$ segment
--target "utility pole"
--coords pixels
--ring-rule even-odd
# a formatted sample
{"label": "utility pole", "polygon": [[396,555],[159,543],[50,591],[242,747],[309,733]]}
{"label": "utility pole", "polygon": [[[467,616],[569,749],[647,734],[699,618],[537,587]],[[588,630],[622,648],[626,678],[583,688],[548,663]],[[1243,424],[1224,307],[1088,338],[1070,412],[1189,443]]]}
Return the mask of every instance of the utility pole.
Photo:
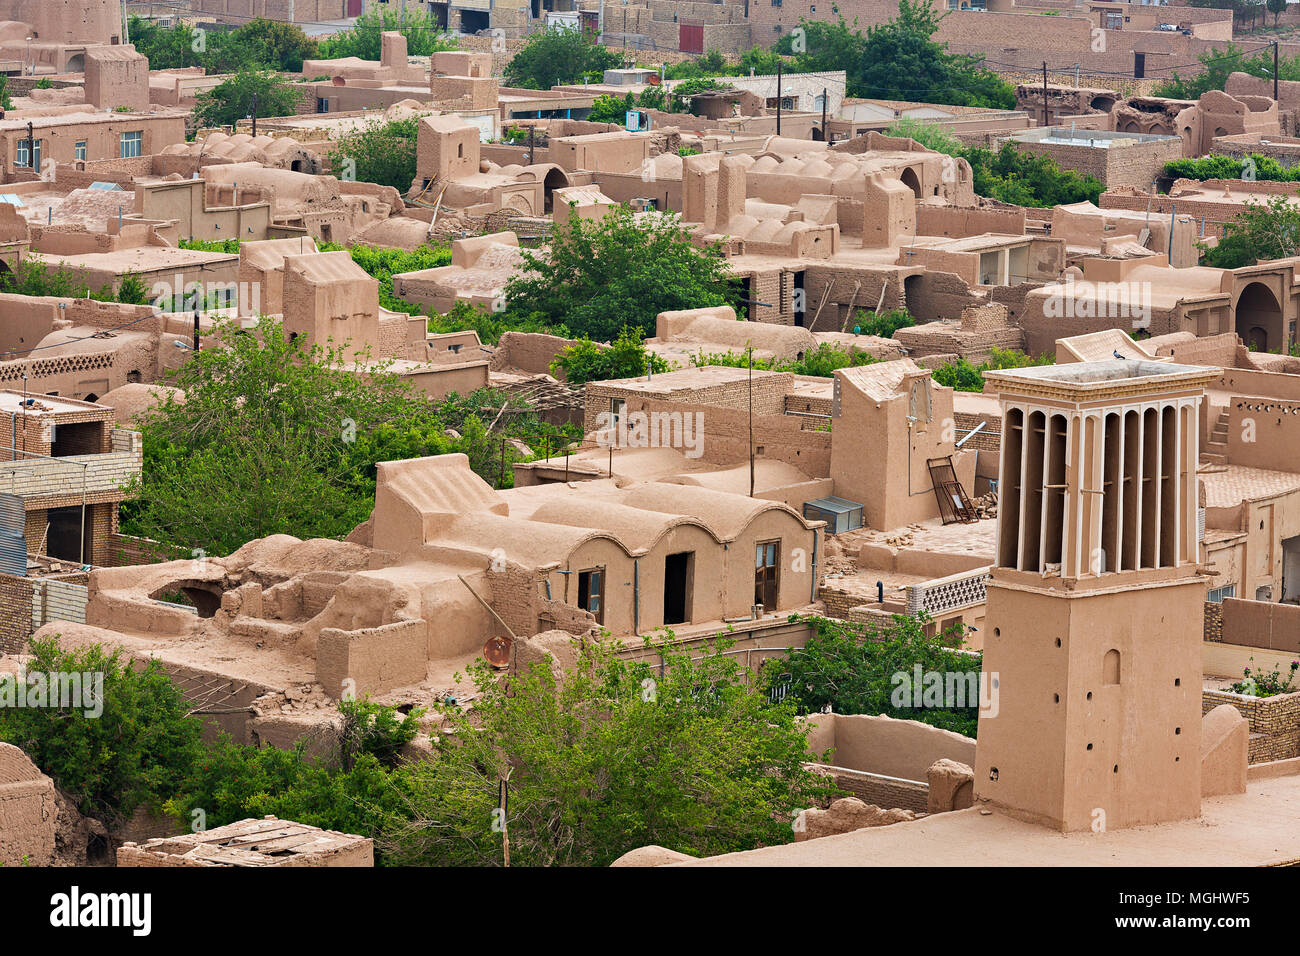
{"label": "utility pole", "polygon": [[752,345],[747,347],[748,357],[748,420],[749,442],[749,496],[753,498],[755,489],[755,454],[753,432],[753,410],[752,373],[753,369],[752,360]]}
{"label": "utility pole", "polygon": [[193,317],[193,349],[196,354],[200,351],[200,314],[198,298],[196,294]]}
{"label": "utility pole", "polygon": [[782,101],[781,97],[782,87],[782,79],[783,73],[782,66],[779,62],[777,73],[776,96],[777,105],[776,120],[776,135],[780,137],[782,126]]}
{"label": "utility pole", "polygon": [[1043,102],[1044,112],[1043,123],[1044,127],[1049,126],[1048,88],[1047,71],[1047,62],[1043,61],[1042,65],[1043,83],[1043,94],[1044,98]]}
{"label": "utility pole", "polygon": [[822,108],[821,129],[823,142],[828,142],[827,127],[827,110],[828,90],[824,86],[822,97]]}
{"label": "utility pole", "polygon": [[1275,40],[1273,43],[1273,97],[1276,102],[1279,98],[1279,42]]}
{"label": "utility pole", "polygon": [[251,135],[256,138],[257,100],[257,93],[252,93],[252,112],[251,116],[252,124]]}
{"label": "utility pole", "polygon": [[535,140],[535,125],[529,125],[529,165],[531,166],[535,164],[534,146]]}

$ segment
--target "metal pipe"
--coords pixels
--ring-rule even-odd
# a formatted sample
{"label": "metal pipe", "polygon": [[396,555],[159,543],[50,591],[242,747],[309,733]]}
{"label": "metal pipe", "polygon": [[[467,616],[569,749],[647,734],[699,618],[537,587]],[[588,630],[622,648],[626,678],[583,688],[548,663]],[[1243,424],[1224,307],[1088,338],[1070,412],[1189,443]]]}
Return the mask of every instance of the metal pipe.
{"label": "metal pipe", "polygon": [[633,585],[634,589],[633,596],[634,634],[639,634],[639,557],[634,559],[634,578]]}

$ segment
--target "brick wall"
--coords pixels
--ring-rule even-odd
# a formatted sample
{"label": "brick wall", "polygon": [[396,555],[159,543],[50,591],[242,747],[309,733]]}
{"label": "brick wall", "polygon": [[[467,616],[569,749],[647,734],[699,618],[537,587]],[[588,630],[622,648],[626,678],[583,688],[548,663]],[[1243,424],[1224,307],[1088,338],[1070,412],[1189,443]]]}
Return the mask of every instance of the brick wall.
{"label": "brick wall", "polygon": [[1234,707],[1249,721],[1249,763],[1258,763],[1300,757],[1300,692],[1265,698],[1249,697],[1228,692],[1203,690],[1203,714],[1225,703]]}
{"label": "brick wall", "polygon": [[1222,604],[1218,602],[1211,602],[1207,601],[1204,605],[1203,632],[1203,639],[1207,641],[1218,642],[1222,640]]}
{"label": "brick wall", "polygon": [[963,444],[962,448],[989,451],[1000,451],[1001,417],[996,415],[979,415],[967,413],[954,413],[953,419],[958,432],[957,439],[961,440],[969,430],[983,423],[985,427],[978,433]]}
{"label": "brick wall", "polygon": [[809,768],[831,776],[837,786],[868,804],[887,809],[901,808],[920,813],[927,813],[929,788],[928,783],[904,780],[843,768],[814,764],[806,764]]}
{"label": "brick wall", "polygon": [[26,650],[27,641],[32,629],[32,585],[30,579],[14,575],[0,574],[0,650],[9,653],[20,653]]}
{"label": "brick wall", "polygon": [[[640,387],[632,388],[621,386],[614,382],[588,383],[585,394],[586,406],[585,432],[589,434],[600,427],[600,415],[610,411],[610,400],[614,398],[654,400],[676,404],[686,404],[749,410],[750,386],[745,378],[739,377],[735,380],[691,388],[676,388],[659,391]],[[755,371],[752,388],[754,415],[781,415],[784,410],[785,395],[793,385],[793,376],[786,373],[760,373]]]}

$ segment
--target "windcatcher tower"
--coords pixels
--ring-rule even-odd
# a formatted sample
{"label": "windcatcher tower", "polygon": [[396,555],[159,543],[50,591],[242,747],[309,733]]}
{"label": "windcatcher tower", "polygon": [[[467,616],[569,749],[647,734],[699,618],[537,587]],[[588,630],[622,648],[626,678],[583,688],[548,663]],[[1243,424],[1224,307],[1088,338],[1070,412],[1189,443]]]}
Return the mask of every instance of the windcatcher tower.
{"label": "windcatcher tower", "polygon": [[980,714],[975,785],[978,799],[1021,817],[1066,831],[1112,829],[1200,815],[1201,640],[1206,578],[1198,572],[1198,414],[1205,387],[1219,369],[1147,361],[1116,360],[990,372],[985,378],[999,395],[1003,415],[997,559],[989,586],[983,666],[998,698]]}

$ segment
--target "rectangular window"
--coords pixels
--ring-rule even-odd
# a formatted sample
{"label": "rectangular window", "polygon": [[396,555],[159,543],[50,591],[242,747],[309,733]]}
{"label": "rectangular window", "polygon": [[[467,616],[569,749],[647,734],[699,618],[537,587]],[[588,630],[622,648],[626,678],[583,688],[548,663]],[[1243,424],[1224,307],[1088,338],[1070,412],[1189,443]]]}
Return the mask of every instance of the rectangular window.
{"label": "rectangular window", "polygon": [[1235,585],[1229,585],[1221,587],[1209,589],[1207,596],[1207,601],[1211,603],[1221,603],[1226,598],[1230,598],[1235,597]]}
{"label": "rectangular window", "polygon": [[87,141],[79,141],[74,144],[74,159],[83,161],[87,159]]}
{"label": "rectangular window", "polygon": [[767,611],[776,611],[779,585],[780,540],[766,541],[756,544],[755,590],[754,605],[760,605]]}
{"label": "rectangular window", "polygon": [[598,568],[578,572],[578,606],[594,615],[597,623],[603,625],[604,621],[603,613],[604,609],[603,594],[604,568]]}
{"label": "rectangular window", "polygon": [[142,156],[142,131],[134,131],[132,132],[122,133],[120,137],[120,158],[130,158]]}
{"label": "rectangular window", "polygon": [[329,113],[329,102],[328,98],[318,97],[317,100],[317,113]]}
{"label": "rectangular window", "polygon": [[16,157],[16,166],[39,170],[41,161],[41,140],[17,140]]}

